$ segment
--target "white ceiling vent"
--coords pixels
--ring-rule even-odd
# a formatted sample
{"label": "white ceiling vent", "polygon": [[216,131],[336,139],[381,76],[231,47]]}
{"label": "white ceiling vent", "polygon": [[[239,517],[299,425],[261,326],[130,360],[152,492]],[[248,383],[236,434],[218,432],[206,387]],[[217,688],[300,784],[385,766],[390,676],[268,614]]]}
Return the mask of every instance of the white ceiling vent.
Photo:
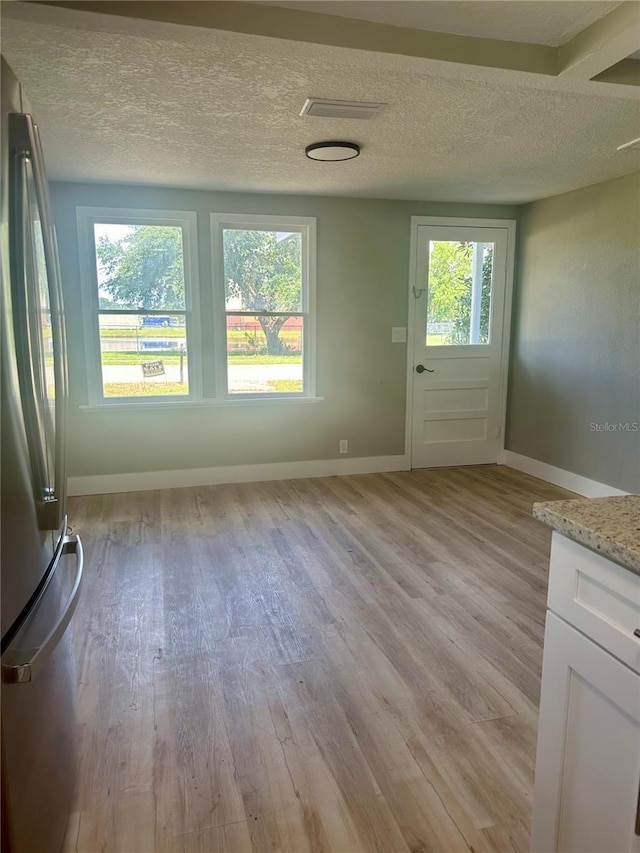
{"label": "white ceiling vent", "polygon": [[368,102],[333,100],[314,98],[307,98],[299,116],[353,119],[371,119],[387,104]]}

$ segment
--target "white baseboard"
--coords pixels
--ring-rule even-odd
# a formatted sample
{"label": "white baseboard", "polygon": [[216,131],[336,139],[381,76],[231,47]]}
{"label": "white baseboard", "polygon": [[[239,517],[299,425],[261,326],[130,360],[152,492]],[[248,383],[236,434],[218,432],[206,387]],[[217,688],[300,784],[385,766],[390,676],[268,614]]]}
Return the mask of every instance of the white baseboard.
{"label": "white baseboard", "polygon": [[540,461],[516,453],[508,450],[503,450],[500,459],[500,463],[576,493],[585,497],[600,497],[621,496],[629,493]]}
{"label": "white baseboard", "polygon": [[[410,461],[407,455],[315,460],[263,464],[168,470],[69,477],[67,489],[69,496],[104,494],[186,487],[300,478],[399,471],[410,470]],[[500,458],[500,463],[586,497],[618,496],[628,494],[621,490],[537,460],[503,449]]]}
{"label": "white baseboard", "polygon": [[407,455],[315,460],[292,462],[155,471],[69,477],[67,490],[70,496],[104,494],[222,484],[341,475],[402,471],[411,469]]}

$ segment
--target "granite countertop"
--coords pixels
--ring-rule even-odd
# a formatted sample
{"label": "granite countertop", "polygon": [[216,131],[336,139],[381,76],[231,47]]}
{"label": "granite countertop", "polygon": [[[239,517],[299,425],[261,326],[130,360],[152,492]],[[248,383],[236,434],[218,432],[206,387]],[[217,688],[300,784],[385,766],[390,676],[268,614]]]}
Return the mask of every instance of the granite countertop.
{"label": "granite countertop", "polygon": [[628,495],[626,496],[556,501],[533,504],[533,513],[535,517],[569,538],[584,545],[640,575],[640,495]]}

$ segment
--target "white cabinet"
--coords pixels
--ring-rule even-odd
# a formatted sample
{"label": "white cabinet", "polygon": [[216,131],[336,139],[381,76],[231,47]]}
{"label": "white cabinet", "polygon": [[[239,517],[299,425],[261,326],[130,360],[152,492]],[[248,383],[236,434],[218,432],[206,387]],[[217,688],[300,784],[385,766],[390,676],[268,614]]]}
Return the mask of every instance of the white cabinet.
{"label": "white cabinet", "polygon": [[548,609],[568,622],[640,675],[640,639],[633,632],[640,627],[640,576],[554,531],[552,542],[548,597]]}
{"label": "white cabinet", "polygon": [[634,632],[640,628],[640,576],[554,531],[552,543],[547,618],[545,634],[531,849],[535,853],[640,853],[640,637]]}

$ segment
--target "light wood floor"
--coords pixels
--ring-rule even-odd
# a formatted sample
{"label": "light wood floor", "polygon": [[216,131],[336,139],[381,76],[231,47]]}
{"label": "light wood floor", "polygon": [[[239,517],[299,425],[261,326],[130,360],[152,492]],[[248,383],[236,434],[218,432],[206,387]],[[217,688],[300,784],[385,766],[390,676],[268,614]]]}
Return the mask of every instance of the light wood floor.
{"label": "light wood floor", "polygon": [[568,493],[505,467],[485,467],[196,488],[72,499],[69,515],[86,546],[86,585],[73,630],[79,677],[80,781],[66,848],[84,853],[304,851],[456,852],[527,851],[528,846],[550,531],[530,517],[532,501],[568,497]]}

